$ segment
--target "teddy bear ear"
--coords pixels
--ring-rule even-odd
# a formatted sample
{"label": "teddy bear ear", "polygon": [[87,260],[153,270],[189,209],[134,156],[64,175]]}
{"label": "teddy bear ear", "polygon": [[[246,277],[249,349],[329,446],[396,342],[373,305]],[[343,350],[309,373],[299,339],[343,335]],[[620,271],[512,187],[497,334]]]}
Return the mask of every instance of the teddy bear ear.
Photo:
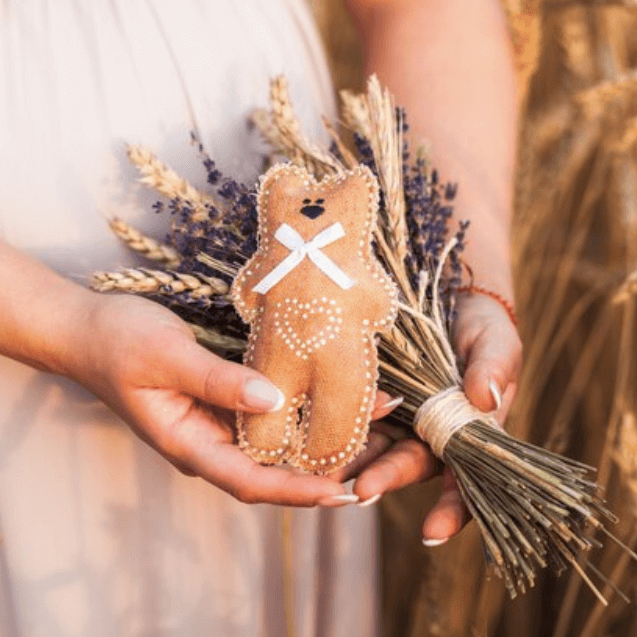
{"label": "teddy bear ear", "polygon": [[314,179],[306,170],[298,166],[291,164],[277,164],[268,170],[260,179],[260,192],[271,195],[280,195],[306,189]]}
{"label": "teddy bear ear", "polygon": [[367,190],[368,197],[377,198],[379,194],[379,186],[377,178],[369,167],[361,164],[356,167],[353,171],[355,179],[360,182],[361,186],[362,187]]}

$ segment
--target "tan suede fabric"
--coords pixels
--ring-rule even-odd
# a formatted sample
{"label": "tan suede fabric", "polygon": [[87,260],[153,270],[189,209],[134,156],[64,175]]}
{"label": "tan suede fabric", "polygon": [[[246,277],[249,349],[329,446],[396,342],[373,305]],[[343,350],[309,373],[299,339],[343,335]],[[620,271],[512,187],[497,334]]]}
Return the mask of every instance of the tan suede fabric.
{"label": "tan suede fabric", "polygon": [[[345,465],[364,448],[374,401],[378,371],[375,334],[391,326],[397,310],[397,290],[374,256],[371,247],[371,236],[377,213],[379,187],[374,176],[365,166],[317,182],[303,169],[290,165],[276,165],[262,177],[258,196],[259,212],[259,249],[238,275],[233,288],[234,303],[242,317],[252,327],[245,363],[264,374],[284,392],[285,404],[281,411],[260,415],[238,414],[239,443],[248,454],[261,463],[272,464],[284,462],[317,473],[326,473]],[[320,250],[353,285],[345,290],[307,255],[264,294],[253,289],[291,256],[292,250],[274,237],[284,223],[289,226],[307,243],[338,222],[344,233]],[[302,210],[317,216],[311,219]]]}

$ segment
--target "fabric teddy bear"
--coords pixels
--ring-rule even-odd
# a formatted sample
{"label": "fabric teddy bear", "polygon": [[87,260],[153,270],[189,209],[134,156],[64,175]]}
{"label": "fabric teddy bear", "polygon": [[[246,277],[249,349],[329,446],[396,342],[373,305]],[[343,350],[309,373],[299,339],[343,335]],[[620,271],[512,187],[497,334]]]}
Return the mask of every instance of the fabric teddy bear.
{"label": "fabric teddy bear", "polygon": [[281,410],[264,414],[238,413],[239,443],[246,453],[262,464],[288,463],[315,473],[327,473],[345,465],[364,448],[375,398],[378,367],[375,334],[391,327],[397,311],[397,290],[373,254],[371,240],[378,209],[379,186],[372,172],[364,165],[317,182],[305,169],[289,164],[277,164],[261,177],[258,195],[259,225],[259,249],[242,269],[233,284],[233,299],[240,316],[252,327],[244,363],[268,377],[286,396]]}

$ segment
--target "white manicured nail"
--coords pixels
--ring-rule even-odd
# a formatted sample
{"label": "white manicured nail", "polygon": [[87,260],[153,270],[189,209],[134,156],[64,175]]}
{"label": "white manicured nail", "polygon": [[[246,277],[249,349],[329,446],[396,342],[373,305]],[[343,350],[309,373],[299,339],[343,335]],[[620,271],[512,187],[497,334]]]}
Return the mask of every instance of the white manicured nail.
{"label": "white manicured nail", "polygon": [[423,538],[422,542],[424,546],[429,547],[433,547],[441,545],[445,543],[449,540],[448,536],[447,538],[437,539],[429,539]]}
{"label": "white manicured nail", "polygon": [[502,405],[502,399],[500,391],[498,387],[494,381],[490,380],[488,384],[489,389],[492,396],[496,404],[496,410],[500,409]]}
{"label": "white manicured nail", "polygon": [[321,506],[331,506],[343,504],[356,504],[359,500],[359,496],[352,494],[341,494],[337,495],[329,496],[322,499],[317,503]]}
{"label": "white manicured nail", "polygon": [[362,502],[359,502],[358,505],[360,507],[367,507],[372,505],[378,501],[382,496],[382,494],[377,494],[373,496]]}
{"label": "white manicured nail", "polygon": [[381,404],[381,409],[385,410],[386,409],[393,409],[393,408],[398,406],[403,403],[404,399],[404,397],[400,396],[382,405]]}
{"label": "white manicured nail", "polygon": [[278,395],[278,396],[277,400],[273,407],[268,411],[271,412],[276,412],[281,410],[285,404],[286,400],[286,398],[282,391],[277,388],[276,388]]}
{"label": "white manicured nail", "polygon": [[257,409],[264,409],[270,412],[275,412],[280,410],[284,406],[286,399],[282,391],[272,384],[267,381],[257,378],[251,378],[245,382],[243,393],[243,404],[247,407]]}

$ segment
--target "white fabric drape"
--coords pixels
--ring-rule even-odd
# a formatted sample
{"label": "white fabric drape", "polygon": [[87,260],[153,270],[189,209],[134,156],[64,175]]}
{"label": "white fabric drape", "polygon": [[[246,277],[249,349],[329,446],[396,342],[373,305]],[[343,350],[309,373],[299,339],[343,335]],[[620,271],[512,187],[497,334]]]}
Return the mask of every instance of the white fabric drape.
{"label": "white fabric drape", "polygon": [[[75,384],[0,358],[0,633],[5,637],[148,636],[280,637],[291,624],[296,636],[370,637],[376,634],[375,524],[373,511],[352,508],[335,512],[243,505],[203,481],[186,478],[135,437],[105,406]],[[326,67],[309,14],[300,0],[6,0],[0,4],[0,236],[69,276],[83,280],[89,272],[129,264],[131,257],[107,228],[106,217],[116,215],[161,239],[167,220],[148,211],[155,198],[135,184],[136,175],[125,159],[125,143],[143,144],[196,185],[205,186],[205,173],[187,139],[195,128],[224,173],[246,179],[254,178],[260,165],[261,142],[246,128],[245,117],[253,107],[266,105],[271,75],[286,73],[297,110],[312,136],[319,130],[319,114],[333,112],[333,99]],[[282,530],[285,525],[293,538],[286,562]],[[288,560],[291,565],[292,595],[283,572]]]}

